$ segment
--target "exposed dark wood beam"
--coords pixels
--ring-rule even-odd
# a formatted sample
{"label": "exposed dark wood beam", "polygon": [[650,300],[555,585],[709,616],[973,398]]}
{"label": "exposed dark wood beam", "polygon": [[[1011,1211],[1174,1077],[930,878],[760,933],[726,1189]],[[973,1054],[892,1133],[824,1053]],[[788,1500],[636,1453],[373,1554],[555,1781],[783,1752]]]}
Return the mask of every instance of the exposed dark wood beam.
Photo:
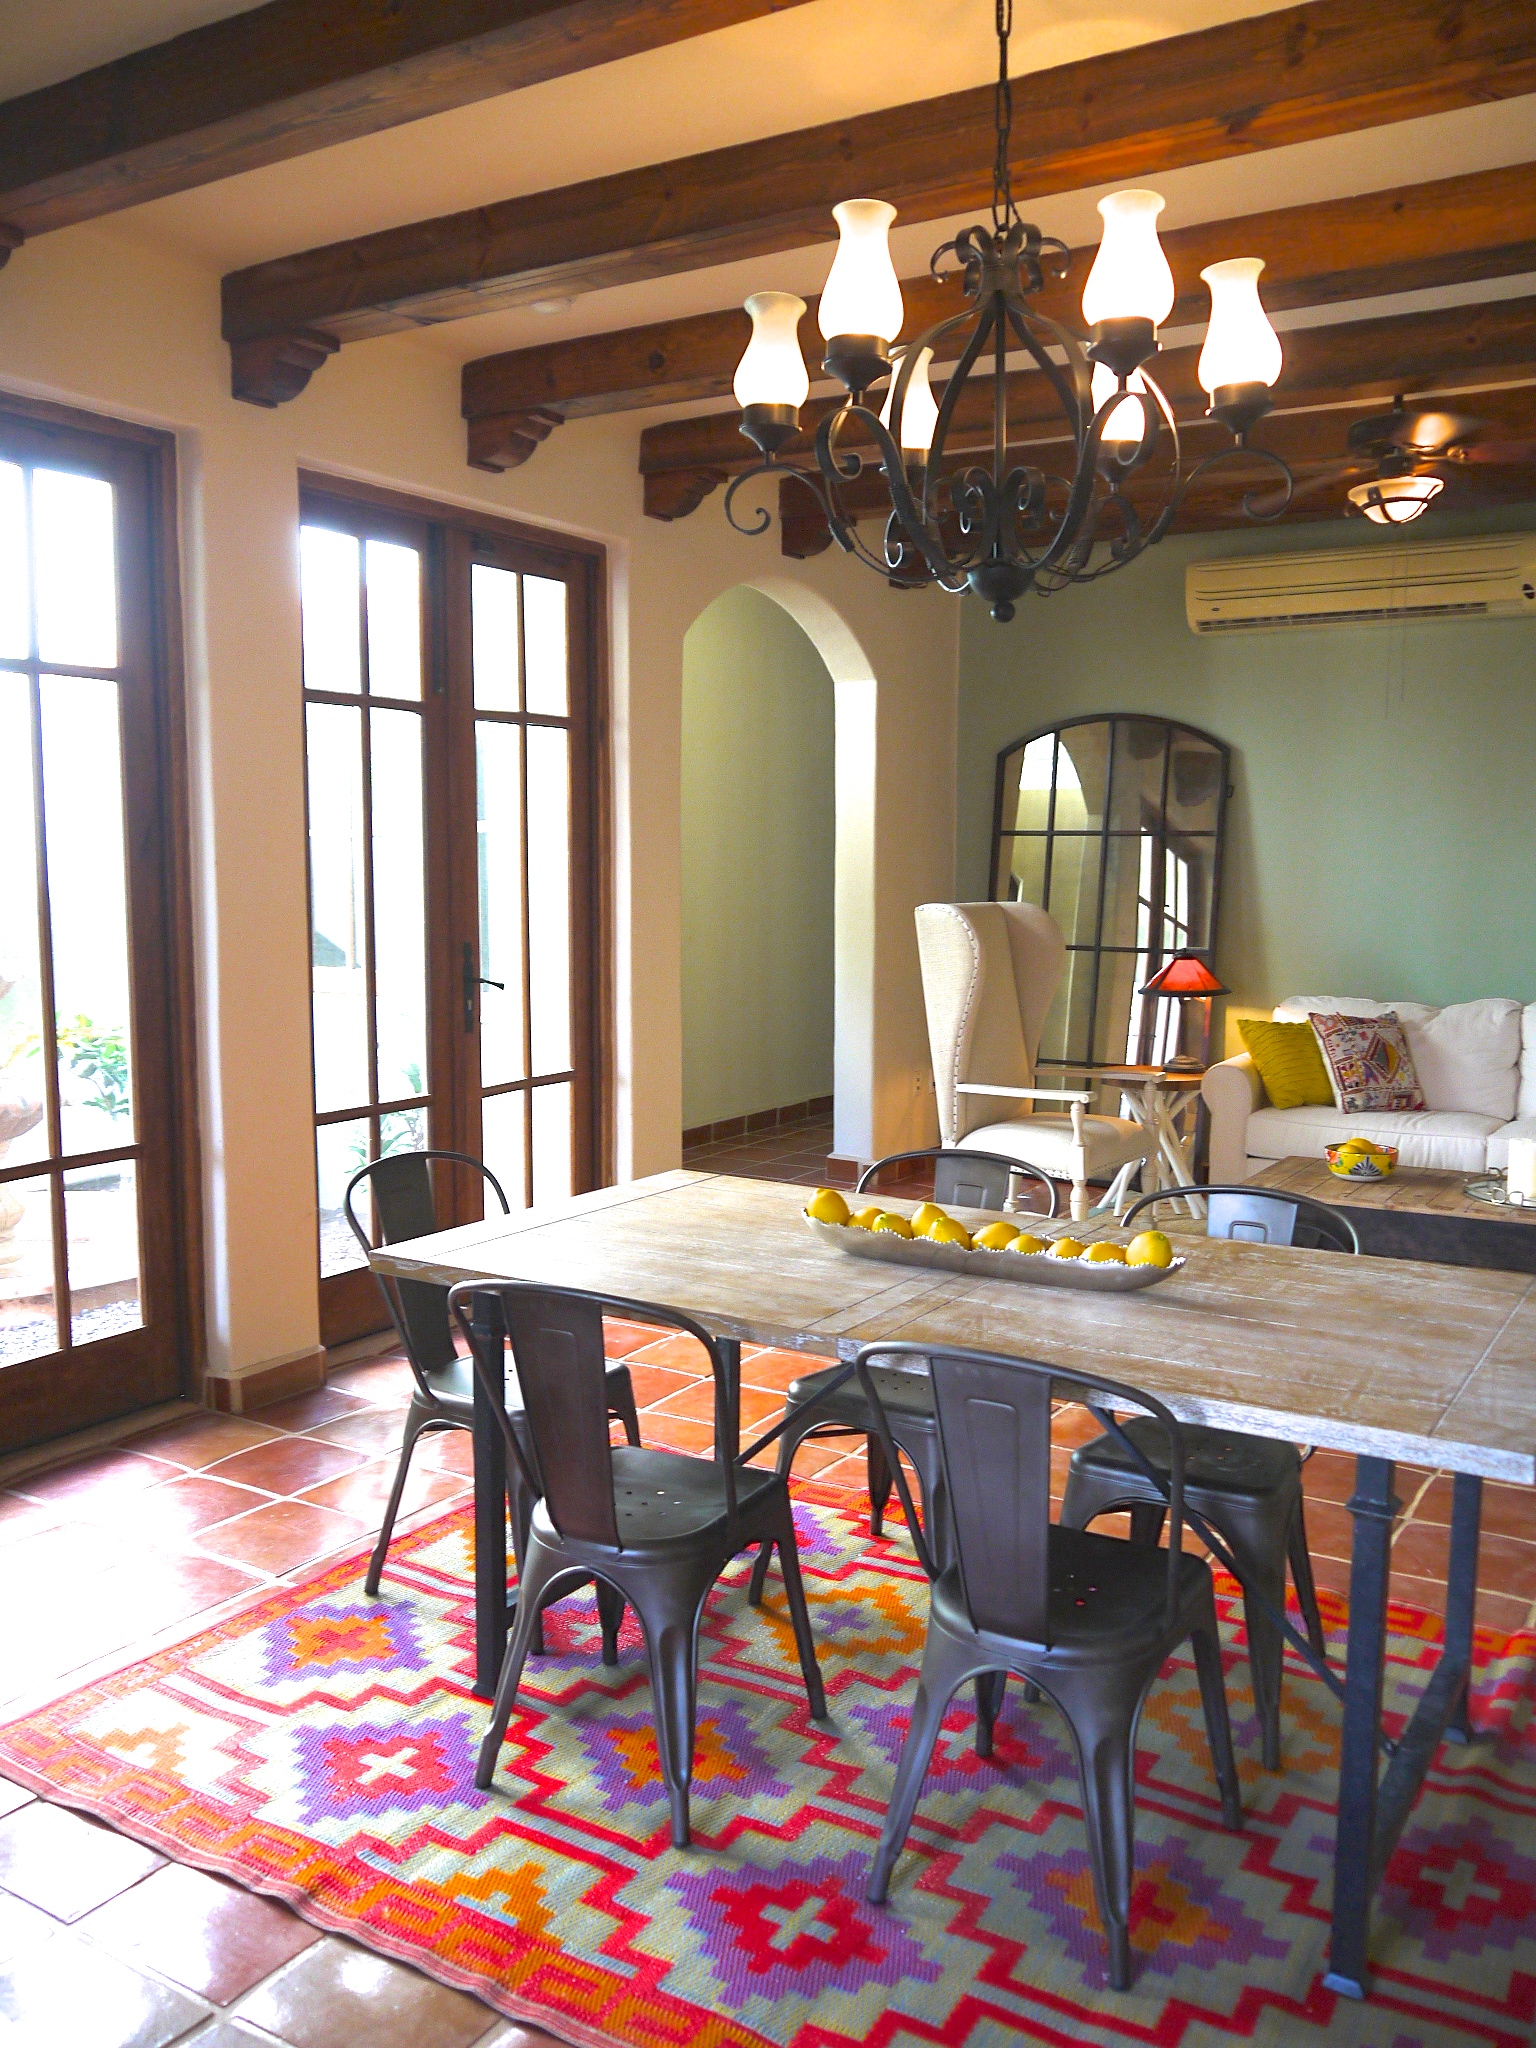
{"label": "exposed dark wood beam", "polygon": [[[1200,269],[1232,254],[1258,254],[1266,260],[1262,291],[1271,310],[1341,301],[1536,271],[1536,165],[1527,164],[1170,231],[1162,237],[1179,293],[1168,327],[1204,321],[1210,308]],[[751,326],[742,310],[730,310],[493,355],[465,364],[462,385],[463,412],[471,424],[487,416],[538,406],[568,418],[718,397],[727,394]],[[962,304],[958,284],[938,285],[927,274],[903,281],[909,337]],[[1045,315],[1081,327],[1081,291],[1096,248],[1075,250],[1067,279],[1050,282],[1035,302]],[[800,327],[808,362],[820,360],[815,299]]]}
{"label": "exposed dark wood beam", "polygon": [[0,105],[0,222],[33,235],[792,6],[801,0],[272,0]]}
{"label": "exposed dark wood beam", "polygon": [[[1519,298],[1427,313],[1415,313],[1290,331],[1282,336],[1286,361],[1273,395],[1277,408],[1330,406],[1353,400],[1388,399],[1400,391],[1436,391],[1536,370],[1536,298]],[[739,473],[759,460],[756,450],[741,434],[733,411],[662,423],[644,430],[640,438],[640,470],[647,478],[673,470]],[[1030,439],[1029,430],[1065,432],[1051,385],[1038,371],[1017,371],[1009,379],[1010,431],[1015,439]],[[1152,367],[1183,426],[1202,427],[1206,401],[1196,375],[1198,348],[1165,351]],[[991,385],[985,377],[975,378],[957,404],[950,446],[958,453],[991,445]],[[819,398],[802,410],[803,430],[784,450],[787,459],[807,460],[817,423],[835,402]],[[1267,445],[1273,420],[1258,427],[1254,437]]]}
{"label": "exposed dark wood beam", "polygon": [[[276,260],[224,279],[224,336],[238,342],[318,326],[346,340],[489,311],[545,295],[584,292],[827,240],[833,203],[855,191],[889,198],[909,221],[940,218],[985,202],[991,188],[992,88],[987,86],[422,222]],[[1035,73],[1014,82],[1013,187],[1021,200],[1375,126],[1536,91],[1536,0],[1313,0],[1301,5]]]}
{"label": "exposed dark wood beam", "polygon": [[[1294,507],[1280,516],[1287,523],[1332,519],[1346,514],[1348,487],[1363,478],[1364,470],[1344,466],[1348,427],[1367,410],[1363,408],[1289,415],[1264,422],[1255,437],[1290,463],[1302,493]],[[1243,495],[1252,492],[1260,503],[1274,496],[1275,472],[1271,467],[1234,456],[1193,485],[1171,531],[1252,530],[1255,524],[1243,511]],[[1483,467],[1446,464],[1440,470],[1446,482],[1442,510],[1467,510],[1481,503],[1517,503],[1536,499],[1536,466]],[[782,482],[778,494],[781,553],[802,560],[831,547],[831,531],[807,490]],[[1479,396],[1462,407],[1488,422],[1492,439],[1536,436],[1536,388],[1534,384]],[[879,474],[870,472],[845,488],[844,507],[856,522],[886,519],[890,499]],[[1186,459],[1197,461],[1230,443],[1223,429],[1202,421],[1186,435]],[[1141,516],[1154,518],[1163,498],[1156,486],[1136,484],[1130,493]],[[772,506],[772,494],[765,478],[764,504]],[[1303,488],[1326,477],[1325,488]]]}

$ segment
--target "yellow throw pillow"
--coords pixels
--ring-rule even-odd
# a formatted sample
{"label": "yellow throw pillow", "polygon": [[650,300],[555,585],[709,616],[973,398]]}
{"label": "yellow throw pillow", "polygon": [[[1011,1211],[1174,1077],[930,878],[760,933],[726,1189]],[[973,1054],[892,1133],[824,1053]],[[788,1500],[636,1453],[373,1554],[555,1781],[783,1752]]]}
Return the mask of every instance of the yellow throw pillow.
{"label": "yellow throw pillow", "polygon": [[1238,1029],[1258,1071],[1271,1106],[1281,1110],[1307,1105],[1333,1105],[1334,1095],[1318,1039],[1311,1023],[1288,1023],[1246,1018],[1238,1020]]}

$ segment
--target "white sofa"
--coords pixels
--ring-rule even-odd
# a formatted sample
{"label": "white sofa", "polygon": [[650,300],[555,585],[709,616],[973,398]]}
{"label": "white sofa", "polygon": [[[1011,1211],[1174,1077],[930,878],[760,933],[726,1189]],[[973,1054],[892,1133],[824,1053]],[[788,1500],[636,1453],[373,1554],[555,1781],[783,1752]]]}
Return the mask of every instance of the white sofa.
{"label": "white sofa", "polygon": [[1418,1003],[1325,995],[1288,998],[1272,1011],[1277,1022],[1305,1022],[1311,1011],[1370,1017],[1391,1010],[1401,1019],[1427,1106],[1423,1111],[1343,1114],[1331,1106],[1311,1105],[1281,1110],[1269,1105],[1252,1058],[1245,1053],[1211,1067],[1201,1089],[1210,1114],[1209,1178],[1214,1185],[1242,1181],[1282,1156],[1322,1157],[1326,1146],[1357,1134],[1398,1147],[1402,1165],[1470,1172],[1505,1168],[1510,1137],[1536,1138],[1536,1005],[1495,997],[1438,1009]]}

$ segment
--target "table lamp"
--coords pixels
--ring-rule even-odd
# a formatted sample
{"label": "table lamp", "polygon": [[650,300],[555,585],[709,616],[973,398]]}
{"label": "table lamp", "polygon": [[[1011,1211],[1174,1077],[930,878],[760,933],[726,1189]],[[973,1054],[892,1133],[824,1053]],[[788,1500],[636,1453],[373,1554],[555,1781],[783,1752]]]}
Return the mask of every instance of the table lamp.
{"label": "table lamp", "polygon": [[[1208,1052],[1211,1000],[1215,995],[1229,993],[1206,962],[1195,952],[1182,950],[1172,955],[1141,988],[1141,995],[1176,999],[1195,998],[1204,1001],[1202,1045]],[[1170,1071],[1197,1071],[1206,1064],[1204,1056],[1179,1050],[1164,1063]],[[1181,1046],[1185,1037],[1182,1018],[1178,1040]]]}

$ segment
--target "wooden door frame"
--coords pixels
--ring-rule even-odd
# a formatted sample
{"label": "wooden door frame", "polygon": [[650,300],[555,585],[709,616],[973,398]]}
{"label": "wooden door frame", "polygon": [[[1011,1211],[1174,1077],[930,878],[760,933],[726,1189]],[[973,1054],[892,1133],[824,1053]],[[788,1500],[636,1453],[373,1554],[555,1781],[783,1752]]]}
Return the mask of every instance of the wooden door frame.
{"label": "wooden door frame", "polygon": [[[594,1185],[609,1184],[616,1174],[615,1058],[614,1053],[611,732],[606,549],[601,543],[481,511],[313,469],[298,469],[299,504],[326,499],[424,523],[436,539],[427,551],[430,671],[424,678],[424,697],[445,696],[449,726],[444,787],[435,787],[429,774],[425,799],[449,807],[475,802],[473,781],[464,790],[461,736],[453,731],[469,701],[468,607],[449,603],[450,556],[457,548],[472,549],[477,536],[558,570],[571,589],[575,631],[584,643],[588,688],[585,787],[577,794],[587,810],[592,852],[586,912],[573,932],[573,989],[583,951],[586,955],[587,1015],[573,1021],[573,1040],[584,1034],[592,1062],[593,1092],[589,1169]],[[449,875],[446,905],[428,873],[429,918],[442,910],[440,946],[429,945],[429,971],[454,972],[460,940],[478,935],[478,876],[472,871]],[[472,1092],[463,1032],[454,1031],[443,1046],[433,1032],[431,1053],[446,1059],[442,1096],[451,1116],[463,1118]],[[442,1190],[457,1221],[466,1198],[478,1217],[481,1189],[468,1186],[471,1176],[454,1173],[460,1187]],[[457,704],[449,677],[457,672],[466,680]],[[436,964],[441,950],[447,967]]]}
{"label": "wooden door frame", "polygon": [[[154,936],[160,950],[168,1037],[165,1075],[170,1129],[167,1146],[171,1185],[172,1288],[171,1315],[179,1392],[201,1402],[207,1370],[204,1186],[200,1110],[186,691],[179,539],[179,489],[176,439],[172,432],[0,390],[0,425],[9,418],[38,435],[58,434],[62,460],[76,438],[135,446],[144,460],[146,557],[140,566],[145,599],[153,749],[160,802],[155,856],[158,929]],[[118,1413],[130,1413],[136,1403],[130,1398]],[[59,1435],[79,1424],[67,1418]],[[6,1371],[26,1370],[24,1360]],[[52,1392],[62,1391],[55,1373]]]}

